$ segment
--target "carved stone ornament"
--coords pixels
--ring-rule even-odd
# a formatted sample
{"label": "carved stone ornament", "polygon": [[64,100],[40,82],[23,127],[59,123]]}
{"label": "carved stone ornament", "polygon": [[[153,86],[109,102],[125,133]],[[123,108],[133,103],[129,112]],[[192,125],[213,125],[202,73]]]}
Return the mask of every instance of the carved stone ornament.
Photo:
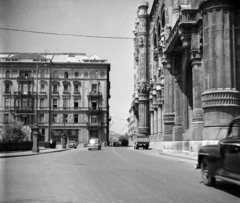
{"label": "carved stone ornament", "polygon": [[143,78],[138,82],[138,86],[137,89],[140,95],[141,94],[148,94],[150,87],[149,83]]}

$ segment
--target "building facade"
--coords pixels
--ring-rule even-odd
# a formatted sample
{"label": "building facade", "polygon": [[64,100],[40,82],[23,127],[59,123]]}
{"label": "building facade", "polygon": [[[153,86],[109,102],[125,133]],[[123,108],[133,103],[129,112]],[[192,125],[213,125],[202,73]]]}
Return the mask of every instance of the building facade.
{"label": "building facade", "polygon": [[56,140],[59,144],[63,132],[65,131],[69,140],[73,140],[79,142],[85,142],[92,138],[98,138],[105,142],[108,141],[109,129],[109,111],[110,83],[109,79],[110,65],[106,60],[100,58],[96,55],[89,57],[82,53],[66,53],[48,54],[26,53],[0,53],[0,93],[1,97],[0,104],[0,134],[5,123],[10,123],[16,121],[20,121],[26,126],[31,127],[36,124],[39,126],[40,140],[45,141]]}
{"label": "building facade", "polygon": [[135,40],[134,66],[135,71],[134,80],[134,91],[132,107],[136,108],[135,115],[139,123],[139,133],[151,137],[151,146],[171,151],[192,152],[197,152],[200,146],[211,143],[215,143],[226,135],[228,124],[231,119],[239,115],[240,85],[240,15],[240,2],[232,0],[154,0],[153,5],[148,13],[149,3],[143,0],[138,7],[134,31]]}

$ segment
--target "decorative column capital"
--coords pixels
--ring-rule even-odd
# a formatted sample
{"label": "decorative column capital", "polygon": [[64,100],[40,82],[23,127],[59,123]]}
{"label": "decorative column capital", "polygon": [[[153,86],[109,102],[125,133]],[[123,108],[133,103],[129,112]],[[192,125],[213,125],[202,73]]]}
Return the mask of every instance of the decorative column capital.
{"label": "decorative column capital", "polygon": [[147,83],[146,79],[142,78],[138,83],[137,92],[138,90],[139,95],[142,94],[148,94],[149,92],[150,86],[148,82]]}
{"label": "decorative column capital", "polygon": [[172,64],[171,57],[165,53],[164,53],[162,57],[162,62],[163,68],[169,70],[171,73],[172,69]]}

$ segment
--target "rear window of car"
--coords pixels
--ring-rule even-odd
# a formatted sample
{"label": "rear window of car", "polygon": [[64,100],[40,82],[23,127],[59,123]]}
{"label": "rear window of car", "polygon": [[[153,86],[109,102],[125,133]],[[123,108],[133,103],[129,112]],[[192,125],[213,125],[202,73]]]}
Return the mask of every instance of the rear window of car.
{"label": "rear window of car", "polygon": [[94,139],[90,140],[90,143],[93,144],[98,143],[98,139]]}

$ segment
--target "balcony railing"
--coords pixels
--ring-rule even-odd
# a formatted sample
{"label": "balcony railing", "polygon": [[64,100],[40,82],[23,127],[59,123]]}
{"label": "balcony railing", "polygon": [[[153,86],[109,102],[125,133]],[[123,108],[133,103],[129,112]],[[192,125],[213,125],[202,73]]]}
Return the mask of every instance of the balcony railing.
{"label": "balcony railing", "polygon": [[102,93],[100,92],[95,91],[91,91],[91,93],[90,91],[88,97],[91,98],[95,98],[102,97]]}
{"label": "balcony railing", "polygon": [[33,77],[19,76],[18,78],[17,76],[17,81],[20,82],[34,82],[34,78]]}

